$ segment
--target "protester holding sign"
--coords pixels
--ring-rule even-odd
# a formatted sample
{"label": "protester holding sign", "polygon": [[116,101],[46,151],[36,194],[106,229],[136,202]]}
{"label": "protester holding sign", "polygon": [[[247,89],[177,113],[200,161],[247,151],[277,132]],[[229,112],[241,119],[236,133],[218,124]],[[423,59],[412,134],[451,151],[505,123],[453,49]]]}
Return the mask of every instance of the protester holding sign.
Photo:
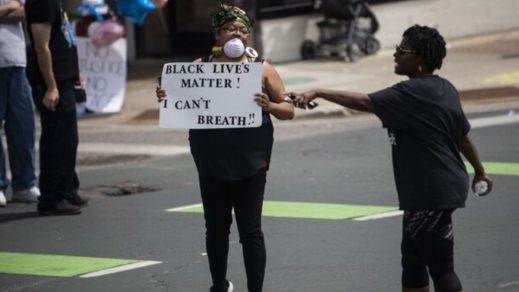
{"label": "protester holding sign", "polygon": [[[262,120],[259,127],[237,127],[231,125],[227,128],[191,129],[189,135],[191,149],[198,171],[206,225],[206,245],[213,284],[210,291],[232,291],[233,285],[226,278],[230,226],[232,222],[232,210],[234,209],[243,252],[248,284],[248,291],[262,291],[266,260],[266,252],[261,224],[262,205],[266,180],[266,172],[270,165],[270,159],[273,142],[273,129],[270,114],[281,120],[293,119],[294,111],[293,105],[284,101],[284,85],[276,70],[267,62],[261,59],[252,48],[246,48],[248,37],[253,23],[243,10],[235,6],[223,5],[212,15],[212,23],[215,34],[216,42],[211,55],[195,60],[195,63],[218,62],[252,64],[256,62],[261,64],[261,78],[262,92],[256,94],[255,101],[262,110]],[[166,90],[157,87],[157,96],[161,102],[166,96]],[[191,90],[198,90],[199,83]],[[196,66],[190,69],[196,70]],[[244,102],[248,102],[244,96]]]}

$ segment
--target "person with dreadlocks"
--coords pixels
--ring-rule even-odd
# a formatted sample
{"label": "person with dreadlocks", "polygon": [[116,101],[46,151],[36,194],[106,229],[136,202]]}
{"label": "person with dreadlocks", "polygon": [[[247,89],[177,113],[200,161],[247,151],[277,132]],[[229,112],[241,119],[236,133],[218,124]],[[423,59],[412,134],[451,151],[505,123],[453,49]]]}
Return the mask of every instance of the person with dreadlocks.
{"label": "person with dreadlocks", "polygon": [[[272,65],[260,58],[255,50],[246,46],[253,22],[241,8],[229,5],[221,5],[212,16],[212,25],[216,41],[211,54],[193,62],[238,62],[242,63],[261,62],[262,92],[256,94],[255,101],[262,109],[262,125],[257,128],[207,129],[190,129],[189,134],[190,147],[199,175],[199,182],[203,205],[206,230],[206,246],[212,280],[211,292],[232,291],[234,286],[226,277],[230,227],[232,220],[232,209],[234,211],[243,252],[247,281],[248,291],[257,292],[262,291],[266,262],[266,251],[261,224],[262,207],[266,180],[266,173],[269,167],[273,142],[273,127],[270,114],[281,120],[293,119],[295,109],[291,103],[285,102],[284,85],[279,75]],[[166,91],[158,86],[156,94],[160,102],[166,96]]]}
{"label": "person with dreadlocks", "polygon": [[469,186],[468,175],[460,151],[473,167],[476,172],[471,185],[474,191],[477,183],[484,181],[489,187],[479,195],[487,195],[492,189],[492,179],[486,175],[477,150],[468,135],[470,125],[462,109],[458,92],[449,81],[433,73],[436,69],[440,69],[443,59],[446,55],[446,42],[436,29],[425,26],[414,25],[405,31],[401,42],[393,55],[395,63],[394,73],[410,78],[388,88],[369,94],[323,89],[314,89],[300,94],[286,93],[295,97],[294,104],[304,109],[308,102],[318,97],[352,109],[376,114],[388,132],[389,140],[392,147],[393,167],[400,208],[404,211],[401,248],[402,258],[402,291],[429,292],[429,273],[432,278],[436,292],[453,292],[462,290],[462,285],[454,270],[452,215],[454,210],[465,206]]}

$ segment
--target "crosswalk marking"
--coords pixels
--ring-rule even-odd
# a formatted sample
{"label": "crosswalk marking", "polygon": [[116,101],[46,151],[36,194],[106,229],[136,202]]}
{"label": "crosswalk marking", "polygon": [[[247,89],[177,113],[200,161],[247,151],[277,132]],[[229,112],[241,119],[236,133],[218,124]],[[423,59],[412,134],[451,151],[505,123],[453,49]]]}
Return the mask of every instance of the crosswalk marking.
{"label": "crosswalk marking", "polygon": [[[396,207],[388,206],[353,205],[347,204],[337,204],[310,202],[267,201],[263,201],[263,216],[272,217],[311,219],[340,220],[384,213],[396,210]],[[202,213],[203,208],[201,203],[173,208],[167,209],[164,211],[171,212]]]}
{"label": "crosswalk marking", "polygon": [[94,277],[127,270],[139,268],[160,263],[155,261],[144,261],[129,259],[120,259],[61,255],[41,254],[37,254],[10,252],[0,252],[0,273],[60,277],[74,277],[78,276],[87,277]]}
{"label": "crosswalk marking", "polygon": [[144,262],[139,262],[122,266],[112,268],[99,271],[85,274],[80,276],[80,278],[89,278],[103,276],[116,273],[135,269],[149,266],[154,265],[162,263],[158,261],[142,261]]}

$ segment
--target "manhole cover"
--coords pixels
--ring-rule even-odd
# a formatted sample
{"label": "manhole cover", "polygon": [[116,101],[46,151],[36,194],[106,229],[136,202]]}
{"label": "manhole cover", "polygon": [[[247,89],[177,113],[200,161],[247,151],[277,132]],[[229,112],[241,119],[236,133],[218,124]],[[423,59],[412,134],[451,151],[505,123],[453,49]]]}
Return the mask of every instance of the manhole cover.
{"label": "manhole cover", "polygon": [[88,193],[92,195],[94,194],[108,196],[123,196],[137,194],[154,192],[160,190],[160,189],[152,187],[147,186],[143,186],[137,183],[129,182],[127,183],[123,183],[115,185],[103,185],[91,187],[89,188],[81,189],[81,191]]}

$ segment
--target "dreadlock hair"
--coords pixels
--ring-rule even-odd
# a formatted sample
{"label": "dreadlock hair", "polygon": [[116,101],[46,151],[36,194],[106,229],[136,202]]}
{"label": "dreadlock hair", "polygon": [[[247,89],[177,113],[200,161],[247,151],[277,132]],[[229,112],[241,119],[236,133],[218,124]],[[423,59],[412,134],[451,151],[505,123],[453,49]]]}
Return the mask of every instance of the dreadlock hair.
{"label": "dreadlock hair", "polygon": [[439,69],[441,68],[443,59],[446,55],[446,43],[438,31],[434,28],[415,24],[415,25],[407,29],[403,34],[403,36],[407,41],[415,52],[424,59],[426,67],[431,70]]}

